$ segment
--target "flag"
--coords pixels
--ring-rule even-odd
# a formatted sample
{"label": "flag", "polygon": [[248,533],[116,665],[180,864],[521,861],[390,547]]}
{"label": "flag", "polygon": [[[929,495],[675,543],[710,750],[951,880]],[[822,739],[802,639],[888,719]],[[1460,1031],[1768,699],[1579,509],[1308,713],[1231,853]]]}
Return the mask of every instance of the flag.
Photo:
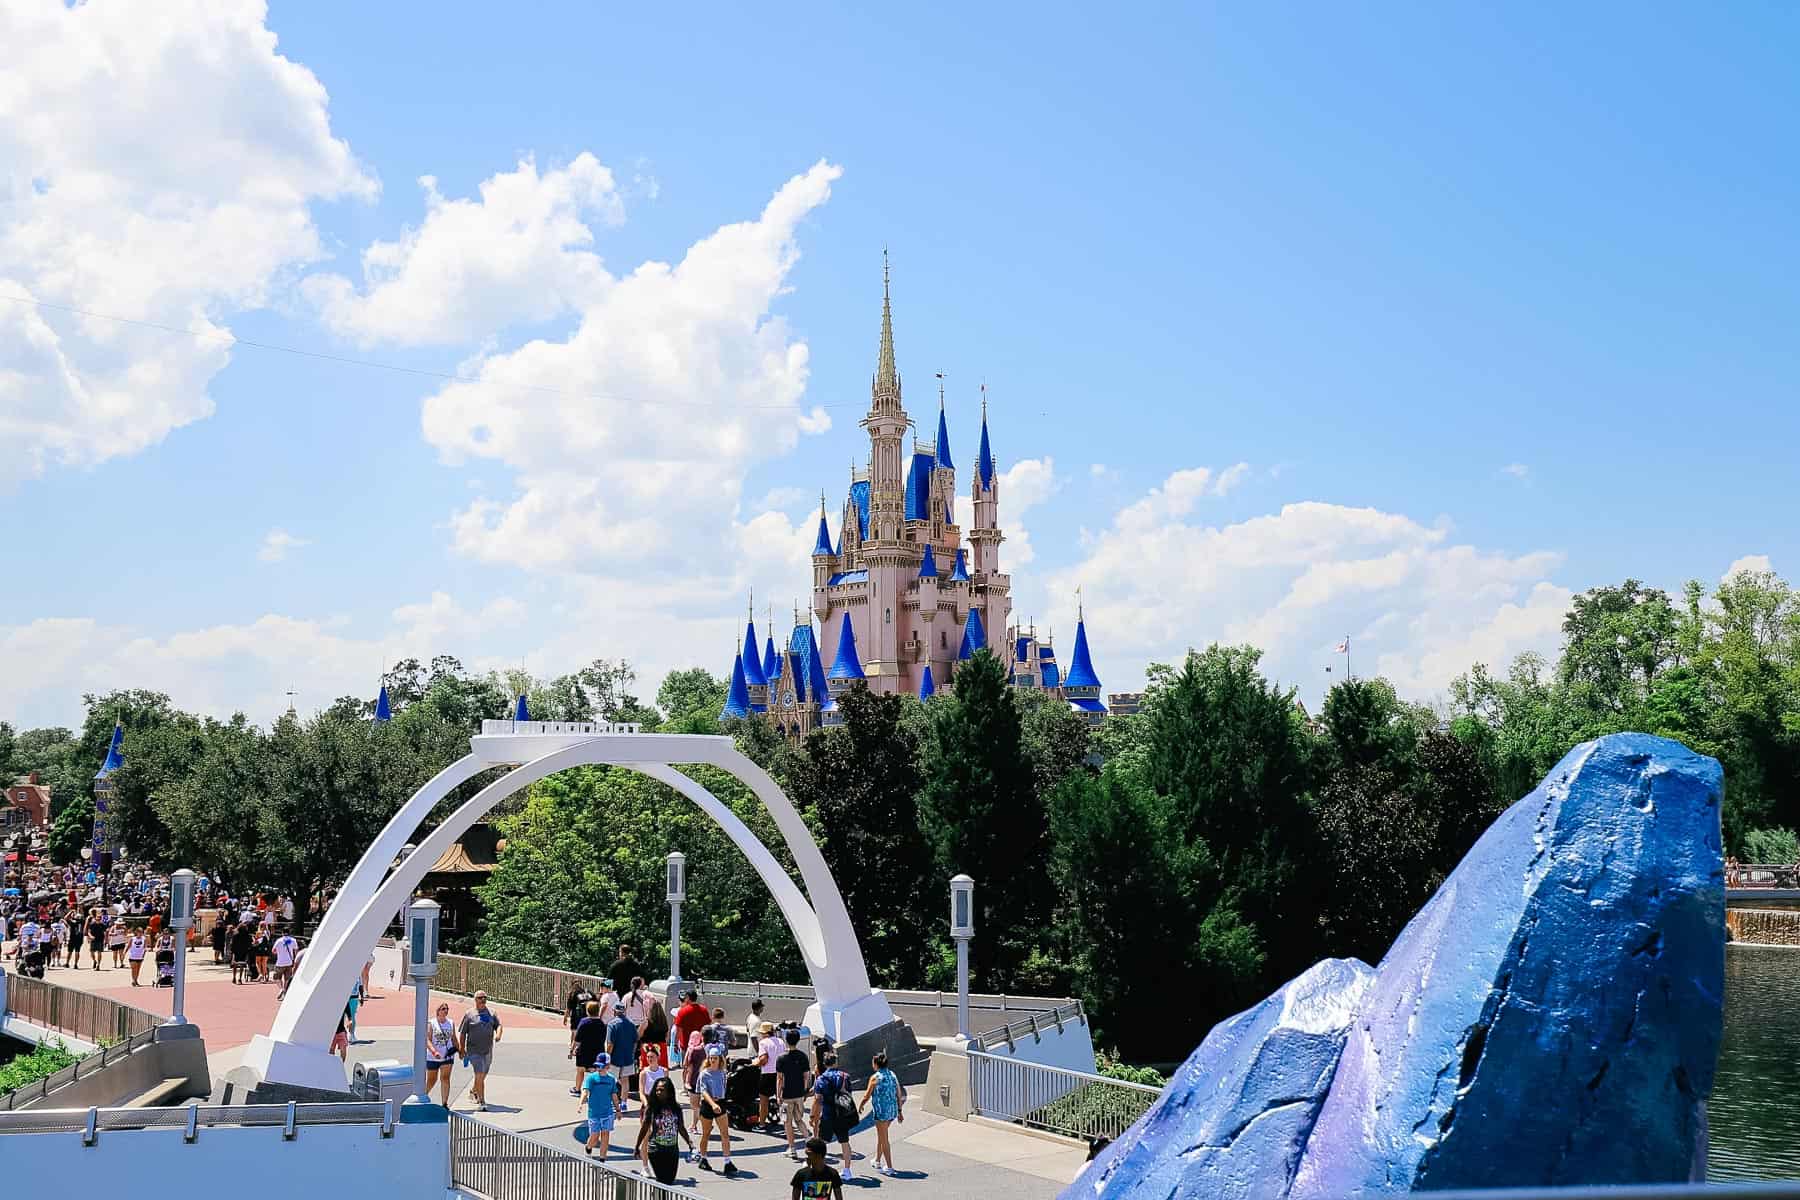
{"label": "flag", "polygon": [[1336,653],[1347,654],[1349,649],[1350,640],[1347,635],[1343,640],[1338,643],[1334,648]]}

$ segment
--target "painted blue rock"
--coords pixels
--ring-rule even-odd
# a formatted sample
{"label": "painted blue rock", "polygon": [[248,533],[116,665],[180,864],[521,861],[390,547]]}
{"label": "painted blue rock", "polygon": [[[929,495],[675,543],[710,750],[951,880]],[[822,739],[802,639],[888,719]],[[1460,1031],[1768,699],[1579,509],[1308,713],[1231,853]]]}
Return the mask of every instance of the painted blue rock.
{"label": "painted blue rock", "polygon": [[1109,1200],[1179,1200],[1206,1198],[1255,1200],[1281,1194],[1293,1172],[1331,1080],[1348,1031],[1374,978],[1371,968],[1359,961],[1335,959],[1318,963],[1258,1005],[1216,1026],[1187,1060],[1143,1119],[1105,1150],[1063,1195],[1064,1200],[1104,1196]]}
{"label": "painted blue rock", "polygon": [[[1624,733],[1579,746],[1489,829],[1396,941],[1370,979],[1361,963],[1322,962],[1262,1004],[1216,1027],[1143,1119],[1064,1191],[1065,1200],[1248,1196],[1318,1200],[1448,1189],[1686,1181],[1702,1177],[1706,1143],[1705,1107],[1721,1037],[1724,941],[1719,765],[1667,739]],[[1284,1027],[1282,1014],[1306,1009],[1315,996],[1318,1020]]]}

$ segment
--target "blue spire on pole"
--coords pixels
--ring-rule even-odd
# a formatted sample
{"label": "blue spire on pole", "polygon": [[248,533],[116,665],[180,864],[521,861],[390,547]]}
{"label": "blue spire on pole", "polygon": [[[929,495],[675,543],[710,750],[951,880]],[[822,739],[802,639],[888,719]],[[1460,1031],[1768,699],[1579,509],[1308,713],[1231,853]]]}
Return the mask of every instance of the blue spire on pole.
{"label": "blue spire on pole", "polygon": [[985,631],[978,609],[971,607],[967,615],[964,632],[958,655],[960,662],[972,658],[973,653],[986,645]]}
{"label": "blue spire on pole", "polygon": [[96,775],[96,779],[105,778],[124,764],[122,723],[116,721],[114,730],[112,734],[106,759]]}
{"label": "blue spire on pole", "polygon": [[374,719],[376,723],[385,723],[391,720],[392,714],[388,690],[383,682],[380,688],[375,708]]}
{"label": "blue spire on pole", "polygon": [[1069,688],[1088,687],[1098,689],[1101,685],[1091,662],[1085,628],[1084,619],[1078,619],[1077,631],[1073,653],[1067,674],[1064,679],[1064,686]]}
{"label": "blue spire on pole", "polygon": [[522,692],[517,698],[513,719],[519,723],[531,720],[528,708],[526,695]]}
{"label": "blue spire on pole", "polygon": [[967,569],[964,548],[958,548],[956,554],[951,577],[952,582],[960,581],[969,583],[970,579]]}
{"label": "blue spire on pole", "polygon": [[750,708],[742,652],[735,656],[728,695],[719,719],[742,718],[749,715]]}
{"label": "blue spire on pole", "polygon": [[984,407],[977,464],[977,474],[983,488],[992,486],[994,473],[994,463],[990,445],[987,421]]}
{"label": "blue spire on pole", "polygon": [[747,621],[744,649],[742,653],[743,667],[747,686],[766,686],[768,680],[763,669],[761,656],[757,644],[753,615]]}
{"label": "blue spire on pole", "polygon": [[938,573],[933,546],[928,542],[924,548],[924,554],[917,578],[938,578]]}
{"label": "blue spire on pole", "polygon": [[954,464],[951,455],[946,416],[942,402],[940,402],[940,413],[935,451],[936,465],[941,468],[954,469]]}
{"label": "blue spire on pole", "polygon": [[865,675],[858,653],[849,613],[843,613],[835,661],[827,674],[829,679],[863,679]]}
{"label": "blue spire on pole", "polygon": [[926,664],[923,671],[919,692],[919,697],[921,701],[927,700],[935,694],[936,689],[931,666]]}
{"label": "blue spire on pole", "polygon": [[813,555],[831,555],[835,554],[829,532],[825,506],[825,494],[821,491],[821,504],[820,513]]}
{"label": "blue spire on pole", "polygon": [[772,627],[770,634],[767,638],[763,666],[764,675],[771,687],[779,680],[781,672],[781,659],[772,640]]}

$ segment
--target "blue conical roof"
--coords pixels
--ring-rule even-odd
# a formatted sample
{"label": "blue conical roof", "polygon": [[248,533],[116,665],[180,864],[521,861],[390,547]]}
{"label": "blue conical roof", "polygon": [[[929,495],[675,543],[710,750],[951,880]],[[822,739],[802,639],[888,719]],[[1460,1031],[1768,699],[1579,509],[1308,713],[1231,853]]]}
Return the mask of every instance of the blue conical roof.
{"label": "blue conical roof", "polygon": [[982,423],[977,464],[977,475],[983,487],[992,486],[994,472],[994,464],[991,452],[986,416],[984,411]]}
{"label": "blue conical roof", "polygon": [[746,681],[749,686],[765,686],[768,681],[762,665],[762,659],[758,646],[752,617],[747,622],[744,646],[742,657]]}
{"label": "blue conical roof", "polygon": [[750,708],[742,653],[735,656],[728,695],[720,715],[720,720],[745,717],[749,715]]}
{"label": "blue conical roof", "polygon": [[919,700],[926,700],[932,697],[936,690],[932,671],[930,665],[926,664],[923,671],[919,692]]}
{"label": "blue conical roof", "polygon": [[829,679],[859,679],[866,677],[859,658],[849,614],[845,612],[842,618],[835,661],[827,674]]}
{"label": "blue conical roof", "polygon": [[933,546],[928,542],[924,548],[924,554],[917,578],[937,578],[938,573]]}
{"label": "blue conical roof", "polygon": [[779,679],[781,672],[781,660],[773,642],[771,629],[771,634],[767,639],[765,650],[763,668],[766,679],[772,685]]}
{"label": "blue conical roof", "polygon": [[978,609],[972,607],[967,614],[964,632],[958,655],[959,659],[965,661],[971,658],[973,653],[986,645],[985,631]]}
{"label": "blue conical roof", "polygon": [[1100,682],[1092,666],[1085,630],[1085,620],[1078,619],[1074,649],[1068,671],[1064,679],[1064,687],[1101,687]]}
{"label": "blue conical roof", "polygon": [[959,548],[956,552],[951,578],[952,582],[959,581],[968,582],[970,578],[966,565],[965,552],[964,548]]}
{"label": "blue conical roof", "polygon": [[905,520],[929,520],[931,479],[935,464],[932,456],[915,449],[905,482]]}
{"label": "blue conical roof", "polygon": [[513,719],[517,721],[530,721],[530,717],[526,695],[522,692],[517,699]]}
{"label": "blue conical roof", "polygon": [[829,532],[826,516],[822,505],[814,547],[812,551],[812,555],[833,555],[834,551]]}
{"label": "blue conical roof", "polygon": [[381,685],[375,707],[374,720],[379,723],[384,723],[390,721],[392,715],[389,694],[385,684]]}
{"label": "blue conical roof", "polygon": [[116,722],[105,761],[95,776],[96,779],[105,778],[124,764],[122,723]]}
{"label": "blue conical roof", "polygon": [[954,468],[950,447],[945,410],[940,403],[940,415],[937,434],[935,458],[937,467]]}

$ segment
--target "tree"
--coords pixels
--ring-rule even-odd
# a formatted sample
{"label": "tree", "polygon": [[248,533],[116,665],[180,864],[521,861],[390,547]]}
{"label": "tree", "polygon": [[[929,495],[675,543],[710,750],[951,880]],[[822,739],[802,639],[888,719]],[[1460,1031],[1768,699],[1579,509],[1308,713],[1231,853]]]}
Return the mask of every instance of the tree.
{"label": "tree", "polygon": [[928,710],[933,733],[922,771],[924,783],[919,800],[920,818],[933,849],[940,880],[964,872],[976,878],[979,918],[970,951],[972,969],[985,990],[1017,990],[1051,911],[1046,871],[1048,824],[1043,798],[1034,791],[1032,766],[1024,751],[1019,710],[1013,702],[1003,666],[990,650],[982,649],[955,671],[952,694],[934,699]]}
{"label": "tree", "polygon": [[656,704],[667,722],[678,723],[691,716],[698,715],[707,721],[715,721],[723,708],[728,689],[727,681],[719,679],[703,668],[696,667],[672,672],[666,676],[656,695]]}
{"label": "tree", "polygon": [[1676,656],[1683,642],[1682,618],[1662,590],[1645,586],[1634,578],[1616,586],[1595,588],[1574,597],[1563,623],[1565,643],[1559,666],[1559,680],[1571,690],[1574,701],[1591,712],[1618,718],[1631,714],[1662,668],[1680,663]]}
{"label": "tree", "polygon": [[1800,836],[1790,829],[1776,828],[1772,829],[1754,829],[1747,832],[1743,839],[1745,861],[1755,864],[1793,865],[1800,862]]}
{"label": "tree", "polygon": [[899,696],[875,696],[860,682],[838,700],[844,723],[812,732],[796,761],[788,792],[796,804],[817,814],[822,854],[841,892],[873,977],[889,988],[920,985],[932,937],[933,898],[944,892],[945,880],[934,868],[932,850],[920,828],[917,795],[920,784],[917,737],[901,720],[903,702]]}

